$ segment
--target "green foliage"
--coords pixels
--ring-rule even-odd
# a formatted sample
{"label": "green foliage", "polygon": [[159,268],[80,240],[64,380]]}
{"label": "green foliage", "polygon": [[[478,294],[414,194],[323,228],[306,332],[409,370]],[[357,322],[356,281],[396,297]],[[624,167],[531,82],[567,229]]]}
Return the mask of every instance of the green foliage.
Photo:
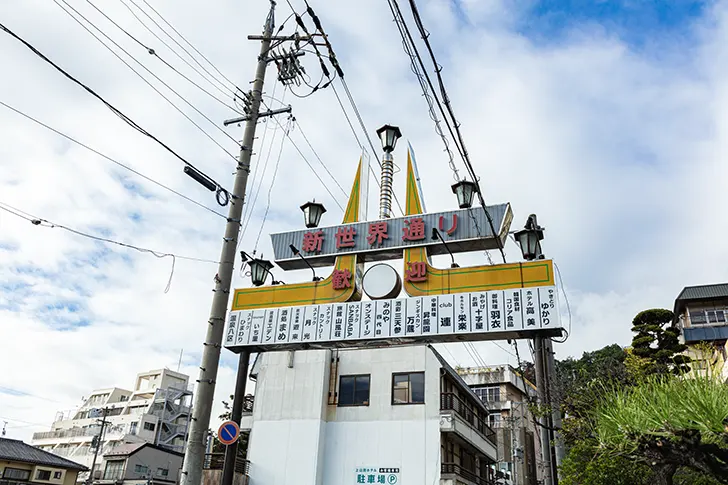
{"label": "green foliage", "polygon": [[672,325],[674,314],[670,310],[662,309],[649,309],[641,312],[634,317],[632,330],[635,334],[632,343],[632,353],[635,357],[646,360],[632,362],[643,364],[635,369],[639,375],[664,374],[680,374],[689,371],[689,358],[680,354],[688,348],[679,343],[679,330]]}
{"label": "green foliage", "polygon": [[561,476],[560,485],[651,485],[651,470],[647,466],[623,457],[610,457],[596,452],[592,442],[582,441],[570,449],[563,462],[560,470]]}

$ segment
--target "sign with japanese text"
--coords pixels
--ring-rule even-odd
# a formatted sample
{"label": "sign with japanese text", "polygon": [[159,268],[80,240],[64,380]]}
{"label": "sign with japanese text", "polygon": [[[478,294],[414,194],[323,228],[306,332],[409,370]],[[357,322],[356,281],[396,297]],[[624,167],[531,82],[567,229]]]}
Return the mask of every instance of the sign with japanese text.
{"label": "sign with japanese text", "polygon": [[354,484],[361,484],[390,485],[395,485],[399,483],[400,473],[400,468],[384,467],[358,467],[355,469]]}
{"label": "sign with japanese text", "polygon": [[427,342],[442,342],[464,340],[491,340],[509,338],[525,338],[531,332],[550,332],[559,336],[562,329],[555,286],[524,288],[381,300],[248,310],[232,311],[226,326],[225,347],[233,349],[244,347],[282,349],[360,345],[366,340],[404,340]]}
{"label": "sign with japanese text", "polygon": [[299,250],[309,263],[317,267],[333,265],[336,257],[349,253],[358,253],[367,262],[401,258],[404,248],[426,246],[431,255],[447,253],[447,249],[439,240],[432,238],[432,229],[437,229],[454,253],[495,249],[505,242],[512,218],[510,204],[500,204],[487,207],[496,235],[494,235],[485,212],[481,207],[447,212],[415,215],[376,221],[372,221],[309,229],[271,235],[276,262],[283,270],[303,269],[307,264],[291,252],[291,244]]}

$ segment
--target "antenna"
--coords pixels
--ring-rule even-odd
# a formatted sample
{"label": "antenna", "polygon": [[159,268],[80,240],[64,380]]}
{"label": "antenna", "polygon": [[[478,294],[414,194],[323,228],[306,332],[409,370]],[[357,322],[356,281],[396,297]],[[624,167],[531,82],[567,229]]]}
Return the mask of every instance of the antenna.
{"label": "antenna", "polygon": [[4,421],[4,423],[2,431],[0,435],[0,436],[4,437],[6,434],[6,427],[8,423],[8,421]]}
{"label": "antenna", "polygon": [[177,371],[178,373],[180,370],[181,363],[183,354],[183,349],[181,349],[179,358],[178,362]]}

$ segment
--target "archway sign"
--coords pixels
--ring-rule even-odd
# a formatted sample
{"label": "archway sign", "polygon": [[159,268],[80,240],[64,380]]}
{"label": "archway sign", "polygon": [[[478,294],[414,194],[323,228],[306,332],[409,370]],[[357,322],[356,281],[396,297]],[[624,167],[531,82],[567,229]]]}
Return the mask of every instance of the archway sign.
{"label": "archway sign", "polygon": [[[416,179],[412,152],[408,149],[406,213],[404,217],[373,221],[360,221],[360,204],[367,198],[362,182],[362,160],[359,165],[341,225],[309,229],[271,235],[277,265],[285,270],[302,269],[305,263],[291,252],[290,245],[297,247],[310,264],[317,267],[334,266],[332,273],[321,281],[236,289],[225,333],[225,347],[235,352],[245,348],[255,351],[439,342],[561,336],[562,330],[552,260],[441,269],[430,266],[430,256],[447,253],[444,244],[431,238],[433,227],[438,229],[453,253],[494,249],[505,243],[512,220],[510,203],[487,206],[496,233],[491,230],[484,209],[475,208],[436,213],[424,213]],[[407,297],[362,301],[363,264],[367,262],[403,259],[404,291]]]}
{"label": "archway sign", "polygon": [[240,432],[238,424],[233,421],[229,420],[222,423],[219,428],[217,437],[220,442],[224,445],[230,445],[234,443],[239,437]]}

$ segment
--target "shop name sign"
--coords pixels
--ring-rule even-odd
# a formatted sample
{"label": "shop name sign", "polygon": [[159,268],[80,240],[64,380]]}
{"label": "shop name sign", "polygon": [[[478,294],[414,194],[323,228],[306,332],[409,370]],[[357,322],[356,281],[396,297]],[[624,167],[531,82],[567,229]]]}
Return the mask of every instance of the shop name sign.
{"label": "shop name sign", "polygon": [[512,219],[511,206],[507,203],[486,207],[496,232],[495,236],[485,212],[481,207],[447,212],[415,215],[376,221],[371,221],[273,234],[271,236],[276,263],[284,270],[305,269],[307,264],[291,252],[290,244],[296,247],[312,266],[332,266],[337,256],[352,253],[360,253],[363,260],[367,262],[401,258],[404,248],[427,246],[430,254],[447,254],[447,249],[437,238],[433,239],[433,228],[438,229],[453,253],[494,249],[504,244]]}
{"label": "shop name sign", "polygon": [[546,286],[481,292],[367,301],[235,311],[231,312],[226,326],[225,347],[232,349],[249,348],[261,350],[315,348],[346,346],[362,346],[367,341],[443,342],[463,340],[492,340],[508,338],[525,338],[535,332],[560,335],[562,328],[555,286]]}

